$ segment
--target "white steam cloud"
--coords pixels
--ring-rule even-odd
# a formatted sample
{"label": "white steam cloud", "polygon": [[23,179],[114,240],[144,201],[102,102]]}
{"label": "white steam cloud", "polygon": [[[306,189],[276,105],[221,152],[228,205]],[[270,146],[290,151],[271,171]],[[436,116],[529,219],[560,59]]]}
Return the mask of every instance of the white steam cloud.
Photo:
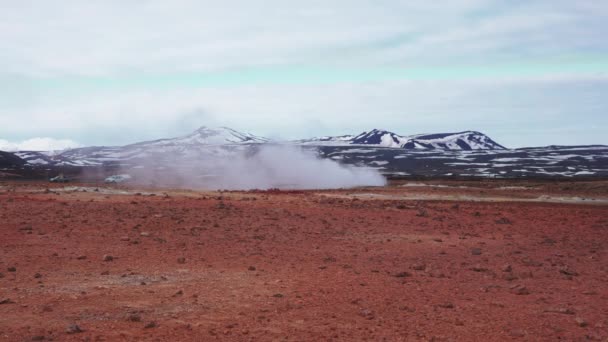
{"label": "white steam cloud", "polygon": [[289,146],[271,145],[264,145],[232,153],[228,156],[219,156],[212,151],[203,158],[196,158],[194,162],[181,156],[169,162],[156,158],[150,159],[137,167],[121,171],[133,176],[134,182],[146,185],[166,187],[173,187],[216,190],[220,189],[231,190],[271,189],[323,189],[346,188],[365,186],[384,186],[387,180],[375,169],[342,165],[330,159],[322,159],[311,151]]}

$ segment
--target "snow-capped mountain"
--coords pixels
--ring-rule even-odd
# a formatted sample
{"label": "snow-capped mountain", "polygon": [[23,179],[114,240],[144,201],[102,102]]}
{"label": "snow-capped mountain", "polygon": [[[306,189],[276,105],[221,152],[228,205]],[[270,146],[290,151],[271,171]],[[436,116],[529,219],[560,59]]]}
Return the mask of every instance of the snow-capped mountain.
{"label": "snow-capped mountain", "polygon": [[433,150],[437,149],[442,150],[503,150],[507,148],[497,143],[483,133],[473,131],[469,131],[454,133],[430,134],[423,134],[408,136],[399,135],[389,131],[378,129],[374,129],[355,136],[346,136],[317,138],[306,140],[301,140],[300,143],[306,145],[332,146],[341,145],[345,146],[352,145],[361,145],[391,148],[400,148],[412,150]]}
{"label": "snow-capped mountain", "polygon": [[334,145],[339,146],[347,144],[351,144],[350,143],[354,137],[353,135],[345,135],[341,136],[327,136],[319,137],[308,139],[303,139],[290,142],[299,145],[323,146],[327,146]]}
{"label": "snow-capped mountain", "polygon": [[227,127],[211,128],[203,126],[192,133],[176,138],[164,139],[142,142],[130,145],[128,146],[173,146],[196,145],[221,145],[244,144],[266,143],[270,141],[269,139],[262,137],[256,136],[252,134],[239,132]]}
{"label": "snow-capped mountain", "polygon": [[421,148],[426,149],[465,150],[505,150],[505,147],[497,143],[485,134],[475,131],[463,131],[465,132],[437,134],[427,134],[410,136],[405,144],[401,146],[407,149],[417,149]]}
{"label": "snow-capped mountain", "polygon": [[391,132],[384,130],[374,129],[368,132],[364,132],[358,135],[351,139],[350,144],[365,145],[372,145],[384,147],[397,148],[401,148],[407,141],[407,137],[401,136]]}
{"label": "snow-capped mountain", "polygon": [[242,133],[226,127],[210,128],[203,126],[190,134],[174,138],[163,139],[141,142],[123,146],[113,147],[88,147],[69,150],[59,155],[60,163],[75,166],[100,165],[110,163],[136,162],[143,160],[149,162],[155,159],[188,158],[193,160],[211,157],[220,157],[228,155],[234,151],[243,149],[248,146],[271,142],[266,138],[257,136],[247,133]]}

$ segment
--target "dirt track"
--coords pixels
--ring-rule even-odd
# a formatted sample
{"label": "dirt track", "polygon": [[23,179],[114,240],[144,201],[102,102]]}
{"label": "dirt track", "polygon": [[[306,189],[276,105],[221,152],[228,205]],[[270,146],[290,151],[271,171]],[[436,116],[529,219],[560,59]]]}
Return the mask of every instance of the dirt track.
{"label": "dirt track", "polygon": [[[409,186],[342,191],[221,193],[169,192],[166,197],[162,191],[118,194],[111,190],[65,191],[61,186],[45,191],[47,184],[0,183],[0,340],[112,341],[121,340],[294,340],[394,341],[507,340],[607,340],[608,332],[608,206],[604,202],[608,193],[583,187],[562,189],[543,188],[505,189]],[[511,200],[541,197],[586,199],[580,204]],[[456,196],[474,196],[475,201],[461,200]],[[486,198],[511,199],[504,202]]]}

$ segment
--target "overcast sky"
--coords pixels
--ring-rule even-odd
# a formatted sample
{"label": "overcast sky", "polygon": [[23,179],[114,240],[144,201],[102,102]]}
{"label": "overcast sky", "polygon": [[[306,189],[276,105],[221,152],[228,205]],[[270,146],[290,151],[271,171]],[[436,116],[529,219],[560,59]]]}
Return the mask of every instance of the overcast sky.
{"label": "overcast sky", "polygon": [[18,1],[0,0],[0,149],[37,148],[63,148],[75,145],[119,145],[143,140],[187,134],[202,125],[223,126],[280,139],[352,133],[379,127],[401,134],[431,133],[479,130],[508,147],[557,144],[608,144],[608,2],[595,0],[460,0],[430,1],[326,0],[314,1],[192,0]]}

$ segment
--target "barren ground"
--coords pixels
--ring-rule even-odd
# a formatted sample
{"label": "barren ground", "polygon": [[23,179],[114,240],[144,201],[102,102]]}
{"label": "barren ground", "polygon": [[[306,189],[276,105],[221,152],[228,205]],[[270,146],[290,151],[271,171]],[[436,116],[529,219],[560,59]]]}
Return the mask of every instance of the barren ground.
{"label": "barren ground", "polygon": [[386,341],[514,340],[518,341],[608,340],[608,181],[583,183],[403,182],[388,187],[333,191],[204,192],[121,189],[82,184],[82,188],[33,182],[0,182],[0,340],[13,341],[33,340],[84,341],[156,340],[161,341],[193,340]]}

